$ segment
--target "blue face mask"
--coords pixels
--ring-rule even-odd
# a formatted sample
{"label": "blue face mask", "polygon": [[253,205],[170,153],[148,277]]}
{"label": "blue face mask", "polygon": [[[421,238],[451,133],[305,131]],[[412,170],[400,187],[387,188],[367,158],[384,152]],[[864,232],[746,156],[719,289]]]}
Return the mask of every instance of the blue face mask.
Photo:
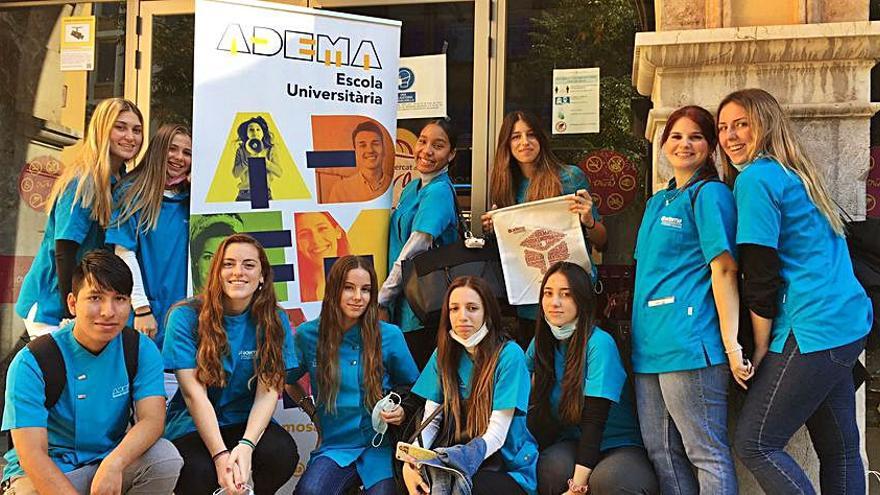
{"label": "blue face mask", "polygon": [[396,392],[391,392],[378,401],[375,405],[372,411],[372,424],[373,428],[376,432],[371,442],[373,447],[380,447],[384,439],[384,435],[389,425],[381,417],[381,412],[389,412],[400,406],[401,398]]}
{"label": "blue face mask", "polygon": [[545,318],[545,320],[555,338],[560,341],[565,340],[571,337],[575,330],[578,320],[576,319],[572,321],[561,326],[557,326],[553,325],[550,321]]}

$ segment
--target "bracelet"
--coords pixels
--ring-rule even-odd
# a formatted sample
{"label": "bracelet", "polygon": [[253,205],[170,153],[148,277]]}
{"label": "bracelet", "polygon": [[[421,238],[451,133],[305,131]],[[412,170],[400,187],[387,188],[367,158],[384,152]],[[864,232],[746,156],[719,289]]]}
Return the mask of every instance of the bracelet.
{"label": "bracelet", "polygon": [[739,345],[733,349],[727,350],[724,352],[729,355],[730,354],[740,351],[743,349],[741,345]]}
{"label": "bracelet", "polygon": [[229,450],[228,449],[224,449],[220,451],[212,456],[212,461],[215,462],[216,462],[219,457],[225,454],[229,454]]}
{"label": "bracelet", "polygon": [[146,311],[142,313],[135,313],[135,317],[141,317],[148,316],[153,314],[151,308]]}
{"label": "bracelet", "polygon": [[243,437],[238,442],[238,444],[242,445],[246,445],[250,447],[253,450],[255,450],[256,446],[253,442],[248,439]]}
{"label": "bracelet", "polygon": [[578,485],[574,483],[573,479],[569,478],[568,481],[568,490],[573,493],[577,493],[584,494],[588,493],[589,488],[587,484],[582,485]]}

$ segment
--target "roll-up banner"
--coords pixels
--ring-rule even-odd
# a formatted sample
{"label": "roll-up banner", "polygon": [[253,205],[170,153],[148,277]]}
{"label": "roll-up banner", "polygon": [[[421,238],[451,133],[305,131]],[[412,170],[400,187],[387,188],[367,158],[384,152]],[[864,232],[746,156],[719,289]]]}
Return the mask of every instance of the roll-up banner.
{"label": "roll-up banner", "polygon": [[[195,293],[202,289],[212,256],[221,240],[235,231],[254,235],[266,248],[273,267],[277,297],[295,324],[318,316],[329,266],[339,257],[350,253],[371,256],[381,284],[387,273],[387,244],[394,168],[399,54],[400,22],[251,0],[197,0],[194,55],[193,164],[190,229],[191,289]],[[306,418],[280,408],[275,417],[295,435],[303,464],[314,441],[314,432]]]}

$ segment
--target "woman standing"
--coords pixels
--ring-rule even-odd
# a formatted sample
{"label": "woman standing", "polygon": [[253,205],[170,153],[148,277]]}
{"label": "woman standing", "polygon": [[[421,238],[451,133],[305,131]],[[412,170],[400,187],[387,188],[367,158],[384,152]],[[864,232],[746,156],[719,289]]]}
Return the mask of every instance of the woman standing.
{"label": "woman standing", "polygon": [[[383,437],[388,424],[399,425],[405,420],[404,408],[390,405],[387,398],[392,389],[411,385],[417,377],[418,371],[407,349],[400,329],[378,319],[377,279],[374,269],[365,257],[345,256],[336,261],[330,271],[320,317],[299,326],[296,332],[297,350],[302,367],[287,376],[287,392],[312,418],[319,431],[320,445],[311,455],[310,461],[295,490],[295,495],[340,495],[362,484],[367,495],[392,495],[397,492],[392,470],[392,445]],[[295,381],[307,373],[317,394],[317,407]]]}
{"label": "woman standing", "polygon": [[734,191],[738,213],[736,237],[744,276],[743,302],[749,308],[756,341],[754,364],[758,370],[741,413],[735,437],[736,452],[768,494],[816,493],[802,469],[782,448],[799,428],[806,424],[821,464],[820,486],[822,494],[865,494],[865,475],[859,448],[852,369],[863,348],[872,323],[872,309],[864,290],[855,278],[844,235],[844,226],[819,170],[805,153],[794,130],[776,99],[764,90],[748,89],[729,94],[719,105],[718,128],[726,172],[736,177]]}
{"label": "woman standing", "polygon": [[165,436],[174,443],[185,462],[174,492],[183,494],[210,493],[220,486],[230,493],[242,493],[253,471],[254,491],[258,494],[274,494],[293,474],[298,461],[297,449],[292,437],[279,425],[271,420],[287,371],[297,366],[292,333],[287,316],[278,306],[273,284],[272,270],[264,250],[256,240],[245,234],[234,234],[222,242],[215,256],[202,294],[173,307],[169,313],[163,350],[165,369],[174,371],[180,387],[169,403]]}
{"label": "woman standing", "polygon": [[268,192],[268,199],[272,199],[271,190],[271,182],[282,175],[282,169],[275,161],[273,137],[267,122],[263,117],[258,115],[242,122],[238,127],[236,132],[238,140],[232,171],[233,177],[239,181],[236,201],[251,201],[251,195],[248,158],[264,158],[266,167]]}
{"label": "woman standing", "polygon": [[584,269],[574,263],[560,262],[550,267],[543,279],[541,290],[541,304],[535,337],[527,352],[528,367],[533,374],[533,387],[528,421],[530,430],[546,444],[540,454],[537,467],[538,493],[542,495],[557,495],[561,493],[590,493],[598,495],[617,493],[640,494],[659,494],[656,478],[643,446],[635,411],[633,396],[617,346],[612,336],[594,325],[595,300],[589,276]]}
{"label": "woman standing", "polygon": [[[586,176],[578,167],[563,164],[553,153],[550,148],[549,138],[537,117],[525,111],[514,111],[505,116],[499,133],[494,163],[490,180],[490,195],[493,209],[570,194],[576,194],[570,205],[570,211],[578,213],[588,236],[588,252],[591,245],[602,251],[607,243],[606,230],[589,194],[590,185]],[[520,322],[515,338],[524,350],[533,337],[538,310],[538,304],[516,307]],[[492,231],[491,211],[482,216],[483,229],[487,232]],[[593,279],[598,274],[594,270]]]}
{"label": "woman standing", "polygon": [[[508,340],[502,329],[498,304],[486,282],[471,276],[456,278],[448,289],[438,331],[438,347],[411,391],[426,399],[423,421],[428,419],[436,410],[440,411],[422,433],[425,448],[431,448],[438,437],[451,440],[441,449],[466,451],[481,462],[467,467],[473,484],[473,493],[477,495],[534,494],[536,489],[537,444],[526,425],[530,379],[523,351],[516,343]],[[410,495],[429,492],[429,488],[414,465],[405,463],[403,473]]]}
{"label": "woman standing", "polygon": [[67,309],[67,296],[70,291],[73,270],[87,251],[104,246],[104,230],[109,224],[113,207],[111,188],[125,171],[124,166],[135,159],[141,148],[143,137],[141,111],[131,102],[118,97],[99,102],[92,116],[79,156],[65,168],[55,183],[46,202],[49,217],[38,253],[24,281],[15,308],[18,315],[24,319],[29,336],[33,338],[57,329],[61,320],[71,317]]}
{"label": "woman standing", "polygon": [[661,139],[663,152],[672,167],[674,177],[665,190],[657,193],[648,201],[638,235],[635,256],[637,263],[634,298],[632,355],[639,419],[644,441],[664,493],[736,494],[737,483],[727,435],[727,386],[730,373],[742,387],[751,374],[751,366],[742,358],[742,348],[737,342],[739,304],[734,237],[736,214],[732,193],[717,177],[711,154],[717,143],[712,116],[700,107],[686,106],[670,114]]}
{"label": "woman standing", "polygon": [[106,243],[115,245],[115,253],[127,263],[133,275],[132,306],[134,312],[134,328],[152,338],[161,350],[164,337],[164,317],[171,305],[185,298],[187,286],[187,251],[189,208],[189,175],[192,159],[192,143],[189,131],[181,125],[163,125],[152,139],[145,155],[139,164],[120,184],[114,192],[116,202],[110,227],[107,232]]}
{"label": "woman standing", "polygon": [[379,293],[379,304],[384,308],[388,308],[391,320],[400,326],[403,331],[408,346],[419,369],[423,369],[436,346],[436,328],[426,328],[414,313],[402,293],[402,276],[401,263],[435,246],[443,246],[455,242],[458,237],[458,221],[455,192],[448,174],[449,163],[455,158],[457,135],[449,119],[438,119],[430,122],[421,130],[415,149],[416,167],[420,174],[419,180],[412,180],[402,191],[398,204],[392,215],[389,239],[389,274]]}

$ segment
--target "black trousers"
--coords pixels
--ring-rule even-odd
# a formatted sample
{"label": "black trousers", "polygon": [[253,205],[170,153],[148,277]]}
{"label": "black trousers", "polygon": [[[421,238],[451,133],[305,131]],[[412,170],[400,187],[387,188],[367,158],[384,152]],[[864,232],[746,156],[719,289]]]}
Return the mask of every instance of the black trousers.
{"label": "black trousers", "polygon": [[525,492],[508,473],[501,471],[482,469],[476,472],[472,478],[473,485],[472,492],[473,495],[518,495],[520,494],[525,495]]}
{"label": "black trousers", "polygon": [[[255,495],[272,495],[292,477],[299,461],[297,447],[291,435],[280,426],[270,422],[252,455],[252,474]],[[174,490],[176,494],[197,495],[210,495],[219,487],[214,463],[198,432],[194,432],[172,441],[185,461]],[[220,429],[223,440],[227,448],[232,450],[243,436],[246,427],[244,423],[224,427]]]}

